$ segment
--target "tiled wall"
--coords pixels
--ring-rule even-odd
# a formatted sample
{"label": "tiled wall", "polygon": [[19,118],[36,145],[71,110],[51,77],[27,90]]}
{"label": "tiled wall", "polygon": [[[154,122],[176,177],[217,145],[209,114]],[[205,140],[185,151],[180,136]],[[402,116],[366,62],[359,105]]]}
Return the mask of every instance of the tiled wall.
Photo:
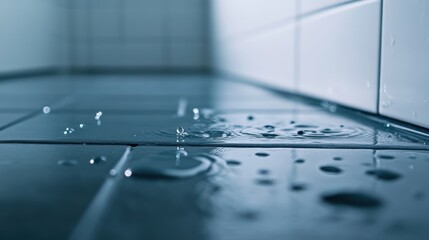
{"label": "tiled wall", "polygon": [[207,2],[199,0],[74,0],[71,10],[72,29],[72,66],[76,68],[82,67],[99,68],[157,68],[161,69],[172,68],[187,68],[196,69],[208,67],[208,34],[207,25],[208,17]]}
{"label": "tiled wall", "polygon": [[429,129],[429,1],[385,0],[383,8],[383,25],[382,48],[381,80],[380,89],[380,110],[381,114],[423,126]]}
{"label": "tiled wall", "polygon": [[251,0],[215,0],[211,2],[212,19],[213,49],[212,54],[214,67],[228,73],[263,82],[277,87],[292,88],[293,84],[294,66],[294,43],[295,39],[294,34],[295,30],[294,21],[296,10],[295,1],[273,0],[268,5],[265,1]]}
{"label": "tiled wall", "polygon": [[269,2],[254,0],[213,0],[211,5],[213,44],[213,65],[218,71],[249,79],[276,87],[306,95],[339,103],[351,107],[374,113],[378,113],[429,128],[429,94],[425,93],[429,86],[429,1],[388,0],[363,0],[359,1],[341,0],[274,0]]}
{"label": "tiled wall", "polygon": [[207,6],[208,2],[203,0],[26,0],[1,0],[0,5],[0,74],[47,69],[72,68],[131,69],[190,69],[194,70],[207,69],[209,65],[208,10]]}
{"label": "tiled wall", "polygon": [[8,1],[2,0],[0,3],[0,73],[6,74],[19,72],[23,70],[27,71],[53,69],[67,64],[68,47],[66,41],[68,32],[67,27],[67,19],[63,17],[66,7],[66,2],[62,0],[24,0]]}

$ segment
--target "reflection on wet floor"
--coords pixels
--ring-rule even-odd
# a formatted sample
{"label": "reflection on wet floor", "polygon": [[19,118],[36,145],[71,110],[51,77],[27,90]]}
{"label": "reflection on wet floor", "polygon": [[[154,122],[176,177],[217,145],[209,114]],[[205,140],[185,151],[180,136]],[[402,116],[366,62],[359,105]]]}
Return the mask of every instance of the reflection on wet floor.
{"label": "reflection on wet floor", "polygon": [[[117,179],[111,198],[103,213],[103,217],[98,227],[90,226],[97,239],[113,239],[120,236],[130,239],[136,239],[140,236],[149,236],[155,239],[162,239],[172,235],[188,239],[208,238],[221,239],[275,239],[279,236],[294,238],[315,239],[336,238],[353,239],[365,230],[368,239],[424,239],[429,236],[426,213],[429,207],[426,197],[429,190],[425,183],[429,161],[429,153],[416,151],[348,149],[265,149],[188,147],[179,151],[186,151],[186,155],[181,155],[179,165],[177,159],[177,149],[173,147],[137,147],[132,151],[123,176]],[[394,173],[403,176],[392,181],[377,177],[367,171],[381,171]],[[319,169],[330,164],[335,164],[344,171],[339,174],[327,174]],[[126,171],[141,171],[141,167],[145,169],[144,174],[134,178]],[[392,231],[391,226],[399,223],[404,224],[406,228]],[[393,161],[377,157],[385,154],[396,157]],[[261,158],[257,153],[269,153],[269,157]],[[344,159],[339,163],[333,159],[339,156]],[[171,232],[158,231],[161,226]],[[297,159],[306,159],[303,163],[297,164]],[[210,169],[200,161],[210,164]],[[305,230],[311,227],[312,231]]]}
{"label": "reflection on wet floor", "polygon": [[352,112],[342,112],[333,104],[312,102],[226,79],[195,75],[165,76],[110,76],[49,77],[0,83],[0,93],[12,91],[21,93],[0,104],[0,148],[2,155],[0,162],[0,198],[1,222],[4,230],[0,231],[0,239],[142,239],[314,239],[429,239],[428,198],[429,155],[426,136],[397,130],[389,124],[381,123]]}

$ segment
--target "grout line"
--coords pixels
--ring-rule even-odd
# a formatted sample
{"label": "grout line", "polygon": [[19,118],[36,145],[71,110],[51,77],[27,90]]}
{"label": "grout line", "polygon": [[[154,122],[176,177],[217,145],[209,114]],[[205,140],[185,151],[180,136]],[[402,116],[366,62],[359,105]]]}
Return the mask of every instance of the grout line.
{"label": "grout line", "polygon": [[25,121],[40,114],[41,114],[42,111],[40,110],[34,110],[28,114],[4,125],[0,127],[0,131],[2,131],[10,127]]}
{"label": "grout line", "polygon": [[[397,123],[395,124],[402,127],[398,128],[426,137],[429,136],[429,130],[423,127],[386,116],[347,106],[343,105],[340,103],[335,102],[334,104],[337,106],[336,114],[356,121],[356,116],[363,118],[359,122],[365,121],[379,124],[380,123],[389,121],[391,123]],[[294,99],[294,101],[300,101],[307,104],[311,106],[318,106],[321,111],[324,108],[320,108],[321,103],[326,101],[326,100],[312,96],[299,92],[292,92],[292,90],[281,89],[277,89],[269,85],[264,84],[250,79],[241,77],[236,75],[226,74],[221,74],[221,76],[226,76],[232,81],[250,85],[262,88],[285,98]]]}
{"label": "grout line", "polygon": [[[28,114],[4,125],[0,127],[0,131],[2,131],[8,128],[18,124],[34,117],[41,114],[43,106],[41,106],[40,109],[36,109],[31,112]],[[60,97],[58,100],[51,104],[47,104],[48,107],[49,105],[51,109],[54,109],[56,105],[60,105],[68,100],[68,99],[67,95],[66,97]],[[1,114],[1,110],[0,112]]]}
{"label": "grout line", "polygon": [[75,20],[76,8],[76,3],[75,1],[71,1],[67,4],[69,4],[65,10],[63,10],[67,12],[66,16],[67,18],[68,33],[67,40],[68,38],[68,43],[67,62],[65,67],[68,74],[75,63],[76,53],[75,39],[77,31],[76,29],[77,29]]}
{"label": "grout line", "polygon": [[[361,2],[361,0],[351,0],[347,1],[331,5],[324,7],[302,14],[297,14],[297,20],[302,20],[306,18],[312,17],[312,16],[320,14],[325,12],[331,10],[347,5],[359,2]],[[298,2],[301,0],[297,0]]]}
{"label": "grout line", "polygon": [[122,157],[110,172],[109,174],[115,174],[108,176],[104,183],[84,213],[82,217],[73,231],[69,239],[74,240],[87,240],[94,239],[98,228],[105,210],[109,203],[112,198],[112,195],[117,184],[121,176],[120,173],[124,171],[124,166],[128,159],[131,152],[131,147],[128,147]]}
{"label": "grout line", "polygon": [[[320,8],[300,15],[299,12],[301,11],[297,11],[293,17],[284,18],[275,22],[261,26],[251,30],[236,34],[223,40],[226,41],[236,41],[244,38],[262,34],[272,31],[275,29],[281,28],[291,24],[296,24],[300,21],[318,14],[340,7],[358,2],[361,2],[358,0],[350,0],[345,2],[335,4]],[[296,0],[295,10],[301,10],[299,2],[301,0]]]}
{"label": "grout line", "polygon": [[[259,108],[255,109],[242,109],[240,108],[234,109],[219,110],[212,111],[219,114],[232,114],[230,115],[239,114],[262,114],[260,113],[269,114],[286,114],[290,113],[311,114],[323,112],[323,110],[317,109],[262,109]],[[154,115],[175,115],[173,110],[156,110],[152,109],[146,110],[132,110],[106,109],[102,109],[102,111],[111,114],[137,115],[149,114]],[[100,110],[100,108],[77,109],[69,108],[61,108],[59,109],[55,109],[55,114],[86,114],[96,112]],[[5,113],[14,112],[21,112],[25,110],[34,110],[32,109],[0,109],[0,113],[7,112]]]}
{"label": "grout line", "polygon": [[380,101],[381,93],[380,95],[381,87],[381,83],[382,77],[381,79],[382,74],[381,70],[382,66],[382,49],[383,31],[382,33],[383,27],[383,12],[384,4],[383,0],[380,0],[380,14],[379,25],[379,49],[378,56],[379,54],[378,65],[378,74],[377,89],[376,108],[376,113],[379,114],[380,114]]}
{"label": "grout line", "polygon": [[292,87],[294,92],[298,92],[300,73],[299,75],[300,65],[300,38],[301,33],[300,29],[301,25],[298,18],[298,14],[301,10],[301,7],[300,0],[295,0],[295,6],[294,33],[294,41],[293,46],[294,44],[293,56],[294,60],[293,69],[293,83]]}
{"label": "grout line", "polygon": [[276,143],[272,144],[250,143],[243,144],[241,143],[194,143],[160,142],[128,142],[124,141],[108,142],[99,141],[95,142],[67,141],[32,140],[22,140],[4,141],[0,140],[0,144],[33,144],[70,145],[88,145],[111,146],[152,147],[150,146],[163,147],[205,147],[228,148],[288,148],[311,149],[356,149],[365,150],[369,149],[374,150],[404,150],[427,151],[429,150],[429,146],[425,145],[413,146],[396,146],[392,145],[376,146],[369,144],[324,144],[304,143],[300,144],[290,143]]}

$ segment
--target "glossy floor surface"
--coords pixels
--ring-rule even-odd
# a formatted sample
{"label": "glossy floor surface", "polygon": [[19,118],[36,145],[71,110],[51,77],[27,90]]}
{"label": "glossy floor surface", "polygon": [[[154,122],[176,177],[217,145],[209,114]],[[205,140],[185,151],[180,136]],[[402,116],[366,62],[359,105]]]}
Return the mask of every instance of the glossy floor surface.
{"label": "glossy floor surface", "polygon": [[427,135],[404,130],[384,120],[376,119],[327,103],[320,103],[272,91],[231,79],[201,75],[79,75],[38,77],[0,82],[0,173],[0,239],[244,239],[429,239],[429,186],[429,151]]}

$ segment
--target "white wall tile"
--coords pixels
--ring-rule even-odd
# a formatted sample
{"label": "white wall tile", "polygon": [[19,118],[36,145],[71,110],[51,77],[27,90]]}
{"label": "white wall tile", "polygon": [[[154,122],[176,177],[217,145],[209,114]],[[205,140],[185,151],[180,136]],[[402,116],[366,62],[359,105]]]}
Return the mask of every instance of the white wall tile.
{"label": "white wall tile", "polygon": [[171,40],[174,41],[177,39],[197,40],[201,40],[207,37],[206,31],[207,29],[207,20],[205,19],[206,15],[204,13],[201,9],[182,9],[178,10],[176,9],[169,12],[168,17],[168,34]]}
{"label": "white wall tile", "polygon": [[91,28],[90,24],[89,24],[91,20],[90,11],[88,8],[73,8],[70,10],[72,15],[70,20],[72,23],[71,32],[70,34],[73,40],[71,41],[76,42],[84,42],[88,41],[91,35]]}
{"label": "white wall tile", "polygon": [[298,88],[299,92],[316,97],[333,101],[353,107],[372,112],[377,112],[377,103],[379,47],[380,1],[376,0],[368,0],[345,5],[322,13],[303,20],[300,24],[299,63],[299,75]]}
{"label": "white wall tile", "polygon": [[148,68],[152,67],[161,68],[166,65],[166,47],[164,43],[156,42],[140,42],[138,43],[127,43],[124,47],[123,62],[126,67],[143,67]]}
{"label": "white wall tile", "polygon": [[424,127],[429,127],[429,96],[428,92],[429,88],[429,1],[423,1],[389,0],[384,2],[383,17],[382,54],[381,80],[380,91],[380,113],[384,115],[423,126]]}
{"label": "white wall tile", "polygon": [[[191,67],[202,67],[207,65],[208,53],[208,40],[206,35],[207,11],[205,2],[198,0],[91,0],[89,9],[90,23],[89,27],[85,25],[85,20],[75,19],[75,24],[83,27],[77,27],[76,37],[78,44],[86,43],[90,45],[89,58],[90,66],[105,67],[114,66],[129,67],[140,67],[144,68],[152,66],[158,68],[164,63],[163,67]],[[87,14],[78,12],[85,6],[81,3],[77,6],[75,17]],[[117,56],[122,56],[119,60]]]}
{"label": "white wall tile", "polygon": [[356,1],[360,1],[358,0],[297,0],[299,1],[299,5],[300,13],[298,14],[303,14],[323,9],[323,8],[334,7],[339,4],[351,2]]}
{"label": "white wall tile", "polygon": [[79,43],[80,42],[74,42],[73,44],[71,54],[70,52],[71,66],[69,66],[73,68],[82,67],[88,67],[90,64],[90,45],[87,43],[83,42]]}
{"label": "white wall tile", "polygon": [[286,25],[286,26],[269,31],[263,34],[258,34],[247,38],[228,42],[224,42],[219,45],[217,55],[214,60],[218,70],[240,77],[246,78],[283,89],[292,89],[293,85],[293,81],[294,67],[293,63],[294,57],[294,25]]}
{"label": "white wall tile", "polygon": [[108,9],[98,8],[92,7],[90,15],[91,17],[91,21],[90,25],[91,31],[91,38],[97,40],[103,40],[107,39],[112,40],[114,39],[117,40],[121,39],[122,29],[123,25],[122,18],[121,20],[122,15],[121,11],[117,9]]}
{"label": "white wall tile", "polygon": [[147,38],[159,38],[157,39],[165,38],[167,34],[166,31],[166,17],[161,8],[153,7],[147,7],[142,8],[127,8],[124,13],[124,21],[125,41],[135,41],[136,39]]}
{"label": "white wall tile", "polygon": [[273,24],[278,24],[282,21],[286,21],[293,18],[295,15],[295,0],[272,0],[267,3],[266,1],[254,0],[217,0],[211,2],[211,8],[213,17],[216,19],[215,25],[216,37],[222,39],[228,38],[228,39],[232,38],[268,27]]}

